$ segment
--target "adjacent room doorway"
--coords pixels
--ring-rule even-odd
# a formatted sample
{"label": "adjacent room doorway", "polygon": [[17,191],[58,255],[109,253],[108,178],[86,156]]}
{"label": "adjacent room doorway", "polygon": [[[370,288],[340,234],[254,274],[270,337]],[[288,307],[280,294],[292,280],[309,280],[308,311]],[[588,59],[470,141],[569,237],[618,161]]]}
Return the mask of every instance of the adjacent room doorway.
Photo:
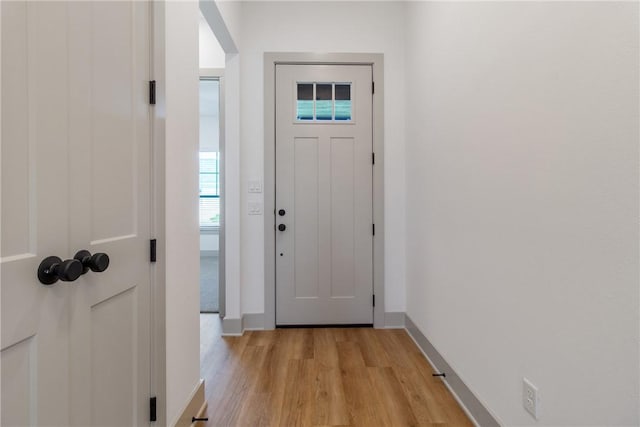
{"label": "adjacent room doorway", "polygon": [[224,261],[223,204],[223,164],[222,159],[223,141],[221,129],[222,119],[222,70],[201,70],[200,87],[200,140],[199,163],[199,211],[200,235],[200,313],[217,313],[224,314]]}

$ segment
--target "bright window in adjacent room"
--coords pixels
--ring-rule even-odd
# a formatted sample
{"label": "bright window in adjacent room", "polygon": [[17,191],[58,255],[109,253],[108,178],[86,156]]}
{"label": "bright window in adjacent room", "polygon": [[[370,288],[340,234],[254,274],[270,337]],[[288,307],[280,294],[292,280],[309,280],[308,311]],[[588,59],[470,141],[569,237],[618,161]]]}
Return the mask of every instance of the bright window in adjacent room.
{"label": "bright window in adjacent room", "polygon": [[296,103],[296,122],[348,122],[352,121],[352,106],[351,93],[352,83],[318,82],[300,82],[297,84]]}
{"label": "bright window in adjacent room", "polygon": [[200,152],[199,156],[200,172],[199,176],[200,198],[200,216],[200,227],[215,227],[219,226],[220,214],[219,171],[218,152]]}

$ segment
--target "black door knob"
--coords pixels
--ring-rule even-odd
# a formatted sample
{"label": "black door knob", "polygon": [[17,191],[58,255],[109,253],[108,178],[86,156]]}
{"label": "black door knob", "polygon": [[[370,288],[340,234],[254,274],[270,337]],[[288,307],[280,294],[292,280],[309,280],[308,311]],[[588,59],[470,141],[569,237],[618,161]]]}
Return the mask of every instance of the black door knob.
{"label": "black door knob", "polygon": [[94,272],[103,272],[108,268],[109,264],[109,256],[105,253],[96,253],[92,255],[89,251],[81,250],[75,254],[74,259],[79,261],[83,268],[82,274],[86,273],[90,270]]}
{"label": "black door knob", "polygon": [[50,285],[55,283],[59,280],[68,282],[76,280],[81,275],[83,270],[82,265],[77,259],[71,259],[63,261],[58,257],[54,256],[51,256],[44,259],[39,266],[37,275],[40,282],[45,285]]}
{"label": "black door knob", "polygon": [[280,231],[284,231],[286,230],[286,226],[285,224],[282,224],[278,225],[278,230]]}
{"label": "black door knob", "polygon": [[280,216],[284,216],[286,213],[287,212],[283,209],[280,209],[278,212],[278,213]]}

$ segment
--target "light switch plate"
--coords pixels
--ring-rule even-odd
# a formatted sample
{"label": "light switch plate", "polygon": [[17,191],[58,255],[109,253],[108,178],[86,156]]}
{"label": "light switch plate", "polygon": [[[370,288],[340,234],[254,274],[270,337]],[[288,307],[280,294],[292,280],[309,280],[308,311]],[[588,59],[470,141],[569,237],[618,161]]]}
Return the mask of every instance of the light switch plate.
{"label": "light switch plate", "polygon": [[262,204],[259,202],[249,202],[248,205],[248,214],[251,215],[261,215],[262,213]]}
{"label": "light switch plate", "polygon": [[253,180],[255,181],[248,181],[248,192],[251,193],[262,193],[262,182],[258,180],[258,181]]}

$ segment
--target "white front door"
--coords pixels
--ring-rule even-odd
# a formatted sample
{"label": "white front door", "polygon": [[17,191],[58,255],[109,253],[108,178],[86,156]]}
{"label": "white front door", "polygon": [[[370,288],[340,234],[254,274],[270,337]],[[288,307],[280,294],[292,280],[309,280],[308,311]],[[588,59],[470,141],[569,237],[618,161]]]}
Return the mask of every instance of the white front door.
{"label": "white front door", "polygon": [[[113,426],[141,426],[149,423],[150,339],[150,275],[149,252],[150,224],[150,108],[148,103],[150,11],[148,2],[132,1],[110,2],[1,2],[2,34],[2,175],[1,300],[2,425]],[[90,270],[73,281],[61,281],[48,285],[42,284],[35,275],[42,260],[50,255],[71,260],[79,250],[107,254],[111,261],[103,273]],[[69,263],[71,277],[79,264]]]}
{"label": "white front door", "polygon": [[373,320],[372,145],[372,67],[363,65],[276,65],[276,325],[329,324],[372,324]]}

